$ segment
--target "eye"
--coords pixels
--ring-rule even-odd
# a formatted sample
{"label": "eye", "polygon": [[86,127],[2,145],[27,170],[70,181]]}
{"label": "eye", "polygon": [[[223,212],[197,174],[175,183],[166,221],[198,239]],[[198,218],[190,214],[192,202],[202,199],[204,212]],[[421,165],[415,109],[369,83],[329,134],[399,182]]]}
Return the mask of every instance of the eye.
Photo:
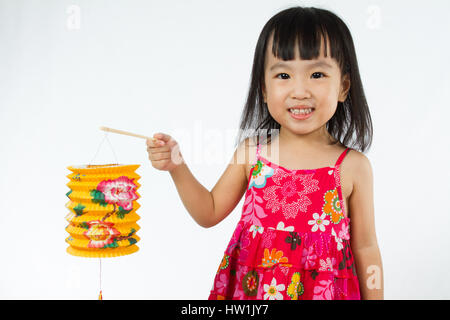
{"label": "eye", "polygon": [[[313,75],[315,74],[319,74],[323,75],[324,78],[325,76],[325,74],[321,72],[314,72]],[[316,79],[317,79],[317,78],[316,77]]]}
{"label": "eye", "polygon": [[[276,77],[277,78],[281,75],[285,75],[290,76],[288,74],[284,73],[279,73],[281,74],[277,74]],[[285,77],[284,79],[286,79]]]}

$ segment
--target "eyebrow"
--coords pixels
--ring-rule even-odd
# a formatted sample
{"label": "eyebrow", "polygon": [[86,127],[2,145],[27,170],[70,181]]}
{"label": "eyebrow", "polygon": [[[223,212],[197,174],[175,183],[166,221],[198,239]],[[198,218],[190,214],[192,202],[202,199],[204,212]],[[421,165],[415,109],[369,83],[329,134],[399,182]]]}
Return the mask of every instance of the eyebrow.
{"label": "eyebrow", "polygon": [[[324,61],[319,61],[308,65],[307,69],[308,68],[319,67],[329,68],[329,69],[333,68],[331,65]],[[289,69],[290,67],[289,65],[283,62],[278,62],[271,66],[269,70],[270,71],[274,70],[278,68],[285,67]]]}

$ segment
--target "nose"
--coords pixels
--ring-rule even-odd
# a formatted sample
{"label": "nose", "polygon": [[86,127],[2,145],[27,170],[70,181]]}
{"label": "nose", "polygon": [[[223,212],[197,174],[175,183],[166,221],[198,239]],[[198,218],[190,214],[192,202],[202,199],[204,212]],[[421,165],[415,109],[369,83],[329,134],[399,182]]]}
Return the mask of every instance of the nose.
{"label": "nose", "polygon": [[291,98],[296,99],[302,100],[311,97],[311,92],[309,87],[308,80],[300,77],[297,77],[291,81],[292,85],[291,92]]}

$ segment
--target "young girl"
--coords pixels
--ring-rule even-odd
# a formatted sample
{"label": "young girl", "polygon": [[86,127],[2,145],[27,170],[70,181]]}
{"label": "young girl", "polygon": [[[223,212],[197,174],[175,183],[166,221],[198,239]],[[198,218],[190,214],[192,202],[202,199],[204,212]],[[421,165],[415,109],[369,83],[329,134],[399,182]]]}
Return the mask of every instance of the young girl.
{"label": "young girl", "polygon": [[[209,299],[383,299],[383,283],[382,264],[374,226],[373,180],[370,162],[363,152],[370,146],[372,137],[372,124],[359,73],[353,41],[347,26],[340,18],[325,9],[294,7],[279,12],[266,23],[257,42],[253,66],[251,85],[246,105],[241,119],[239,143],[232,160],[213,189],[209,191],[197,181],[183,161],[177,142],[167,134],[160,133],[154,134],[155,141],[147,140],[149,156],[153,167],[170,172],[184,205],[195,221],[203,227],[212,227],[224,219],[235,207],[245,193],[242,215],[217,270]],[[271,149],[276,146],[280,156],[273,162]],[[253,129],[257,133],[244,139],[241,133]],[[262,130],[270,131],[264,140],[258,132]],[[245,154],[245,164],[236,160]],[[346,146],[350,144],[361,151]]]}

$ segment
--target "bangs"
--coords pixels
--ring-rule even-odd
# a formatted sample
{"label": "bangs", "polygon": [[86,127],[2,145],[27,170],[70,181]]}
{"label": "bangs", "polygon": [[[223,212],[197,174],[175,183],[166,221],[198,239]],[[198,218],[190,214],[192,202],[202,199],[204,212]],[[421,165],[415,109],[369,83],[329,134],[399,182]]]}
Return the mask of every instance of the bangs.
{"label": "bangs", "polygon": [[295,52],[297,47],[301,59],[306,60],[318,59],[321,55],[321,49],[325,57],[328,57],[328,53],[331,53],[331,58],[335,59],[342,73],[343,74],[348,71],[345,67],[344,44],[339,31],[339,26],[336,24],[325,15],[319,17],[320,12],[309,10],[291,12],[287,18],[285,12],[283,19],[279,19],[275,16],[269,33],[273,36],[273,44],[271,50],[274,56],[285,61],[295,59]]}

